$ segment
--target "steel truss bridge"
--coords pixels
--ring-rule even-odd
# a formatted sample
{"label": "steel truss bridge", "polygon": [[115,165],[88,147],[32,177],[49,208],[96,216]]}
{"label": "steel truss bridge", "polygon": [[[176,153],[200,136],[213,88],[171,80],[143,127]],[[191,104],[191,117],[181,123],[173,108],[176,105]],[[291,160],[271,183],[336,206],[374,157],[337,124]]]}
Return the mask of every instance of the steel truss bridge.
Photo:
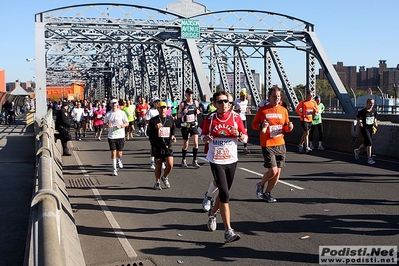
{"label": "steel truss bridge", "polygon": [[[147,97],[162,97],[166,95],[174,96],[178,99],[184,98],[184,89],[191,88],[199,100],[205,94],[210,95],[216,92],[217,86],[238,96],[243,84],[246,84],[246,89],[254,104],[258,104],[262,99],[263,93],[272,87],[272,70],[277,73],[291,105],[295,107],[299,102],[290,81],[279,53],[281,49],[293,49],[306,56],[306,88],[316,90],[316,59],[326,73],[330,83],[336,94],[345,113],[355,114],[355,109],[348,94],[326,54],[314,30],[314,25],[298,18],[270,12],[253,10],[228,10],[212,12],[205,8],[201,11],[194,14],[134,5],[118,4],[87,4],[59,8],[36,14],[35,25],[37,105],[45,104],[45,86],[79,83],[85,86],[85,97],[100,99],[107,97],[129,98],[141,95]],[[181,32],[183,18],[198,21],[200,34],[199,39],[182,39]],[[263,69],[261,73],[262,80],[256,83],[250,65],[255,60]],[[189,0],[179,0],[184,4],[201,5]],[[260,82],[264,87],[260,88]]]}

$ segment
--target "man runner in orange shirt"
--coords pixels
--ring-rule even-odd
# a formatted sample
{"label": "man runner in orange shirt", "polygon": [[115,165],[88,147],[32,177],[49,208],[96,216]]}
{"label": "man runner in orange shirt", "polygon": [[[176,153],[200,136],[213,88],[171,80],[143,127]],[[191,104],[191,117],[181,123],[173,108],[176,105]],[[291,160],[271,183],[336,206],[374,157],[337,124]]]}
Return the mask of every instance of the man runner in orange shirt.
{"label": "man runner in orange shirt", "polygon": [[308,89],[306,92],[306,99],[302,100],[298,105],[296,108],[296,111],[300,118],[301,125],[303,129],[303,133],[301,139],[301,140],[298,146],[299,152],[303,152],[304,151],[307,153],[313,150],[309,147],[309,134],[311,129],[313,117],[314,114],[319,112],[318,108],[318,104],[313,100],[314,95],[313,91]]}
{"label": "man runner in orange shirt", "polygon": [[[259,108],[252,122],[252,128],[255,130],[260,130],[260,143],[264,160],[264,167],[269,169],[263,176],[261,182],[256,184],[256,194],[257,198],[265,200],[271,203],[276,202],[276,199],[271,196],[271,191],[277,184],[281,173],[281,169],[285,164],[286,150],[284,136],[284,132],[291,132],[293,129],[293,125],[289,120],[287,109],[280,105],[281,97],[281,89],[274,87],[269,90],[268,95],[269,104]],[[267,186],[264,193],[264,188],[267,181]]]}

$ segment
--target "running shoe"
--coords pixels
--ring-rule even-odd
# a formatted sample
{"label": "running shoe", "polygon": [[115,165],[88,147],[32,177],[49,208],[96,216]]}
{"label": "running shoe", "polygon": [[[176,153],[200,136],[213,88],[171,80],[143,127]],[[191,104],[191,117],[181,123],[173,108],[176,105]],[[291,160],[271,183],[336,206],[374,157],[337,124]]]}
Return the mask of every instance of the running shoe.
{"label": "running shoe", "polygon": [[372,158],[368,158],[368,159],[367,163],[371,165],[376,163]]}
{"label": "running shoe", "polygon": [[121,170],[123,167],[123,165],[122,160],[118,160],[117,163],[118,161],[118,165]]}
{"label": "running shoe", "polygon": [[233,229],[230,228],[225,230],[225,243],[229,243],[231,242],[238,241],[241,237],[240,235],[235,233]]}
{"label": "running shoe", "polygon": [[162,190],[162,188],[160,184],[160,182],[156,182],[154,185],[154,189],[157,190]]}
{"label": "running shoe", "polygon": [[355,149],[354,152],[355,159],[359,159],[360,153],[361,152],[357,149]]}
{"label": "running shoe", "polygon": [[246,147],[244,150],[244,154],[250,154],[251,153],[250,150],[249,151]]}
{"label": "running shoe", "polygon": [[260,182],[256,184],[256,197],[259,199],[264,199],[264,195],[263,190],[265,188],[260,185]]}
{"label": "running shoe", "polygon": [[167,177],[162,176],[161,179],[166,188],[170,188],[170,184]]}
{"label": "running shoe", "polygon": [[264,193],[264,200],[268,201],[269,203],[273,203],[277,201],[276,199],[271,196],[270,192],[268,193]]}
{"label": "running shoe", "polygon": [[312,143],[310,143],[309,147],[312,151],[314,148],[314,147]]}
{"label": "running shoe", "polygon": [[187,164],[187,163],[186,159],[182,160],[181,163],[182,167],[188,167]]}
{"label": "running shoe", "polygon": [[114,170],[113,171],[113,176],[118,176],[118,173],[116,169]]}
{"label": "running shoe", "polygon": [[211,208],[212,202],[211,204],[212,198],[213,197],[208,197],[208,193],[207,191],[204,195],[202,205],[203,210],[205,211],[209,211]]}
{"label": "running shoe", "polygon": [[318,148],[318,150],[322,150],[321,151],[325,150],[323,146],[321,145],[319,145]]}
{"label": "running shoe", "polygon": [[101,139],[102,138],[98,137],[98,140],[101,141]]}
{"label": "running shoe", "polygon": [[194,160],[192,163],[193,167],[196,168],[200,168],[200,166],[197,161],[198,160]]}
{"label": "running shoe", "polygon": [[215,231],[217,227],[216,214],[211,214],[212,210],[209,210],[208,213],[209,218],[208,221],[207,226],[210,231]]}
{"label": "running shoe", "polygon": [[305,149],[305,153],[308,153],[312,151],[313,150],[309,147],[306,147]]}
{"label": "running shoe", "polygon": [[298,145],[299,152],[302,153],[303,151],[303,146],[302,145]]}
{"label": "running shoe", "polygon": [[151,163],[150,169],[155,170],[155,163]]}

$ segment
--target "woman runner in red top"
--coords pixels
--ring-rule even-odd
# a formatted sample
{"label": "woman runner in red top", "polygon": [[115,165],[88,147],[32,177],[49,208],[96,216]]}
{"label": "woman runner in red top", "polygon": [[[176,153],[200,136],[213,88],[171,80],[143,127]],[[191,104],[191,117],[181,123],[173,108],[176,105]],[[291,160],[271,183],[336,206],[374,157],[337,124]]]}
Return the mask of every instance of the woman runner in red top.
{"label": "woman runner in red top", "polygon": [[234,233],[234,231],[231,227],[230,222],[229,191],[233,182],[238,160],[237,149],[238,138],[243,142],[247,142],[248,138],[247,132],[239,115],[230,111],[230,103],[226,92],[220,91],[213,95],[217,110],[206,118],[203,124],[201,138],[204,142],[209,144],[209,149],[207,153],[207,158],[210,163],[211,171],[219,189],[219,194],[215,201],[215,205],[209,211],[208,229],[212,231],[216,231],[216,214],[219,208],[225,229],[225,243],[236,241],[240,239],[240,235]]}

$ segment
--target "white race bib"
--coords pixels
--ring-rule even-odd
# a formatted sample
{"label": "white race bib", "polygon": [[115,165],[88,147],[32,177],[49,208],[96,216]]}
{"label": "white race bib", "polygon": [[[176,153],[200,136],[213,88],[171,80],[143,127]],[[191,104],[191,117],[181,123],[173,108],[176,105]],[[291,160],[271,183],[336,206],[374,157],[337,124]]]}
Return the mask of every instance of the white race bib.
{"label": "white race bib", "polygon": [[228,146],[215,146],[214,149],[214,155],[213,159],[216,161],[217,160],[229,160],[231,157],[230,150]]}
{"label": "white race bib", "polygon": [[280,136],[282,133],[282,129],[283,129],[282,125],[272,125],[274,126],[269,126],[270,134],[270,138],[274,138]]}
{"label": "white race bib", "polygon": [[186,115],[186,122],[191,123],[191,122],[195,122],[195,115],[193,114],[189,114],[191,115]]}
{"label": "white race bib", "polygon": [[158,129],[158,137],[167,138],[171,137],[170,136],[170,127],[162,127]]}

